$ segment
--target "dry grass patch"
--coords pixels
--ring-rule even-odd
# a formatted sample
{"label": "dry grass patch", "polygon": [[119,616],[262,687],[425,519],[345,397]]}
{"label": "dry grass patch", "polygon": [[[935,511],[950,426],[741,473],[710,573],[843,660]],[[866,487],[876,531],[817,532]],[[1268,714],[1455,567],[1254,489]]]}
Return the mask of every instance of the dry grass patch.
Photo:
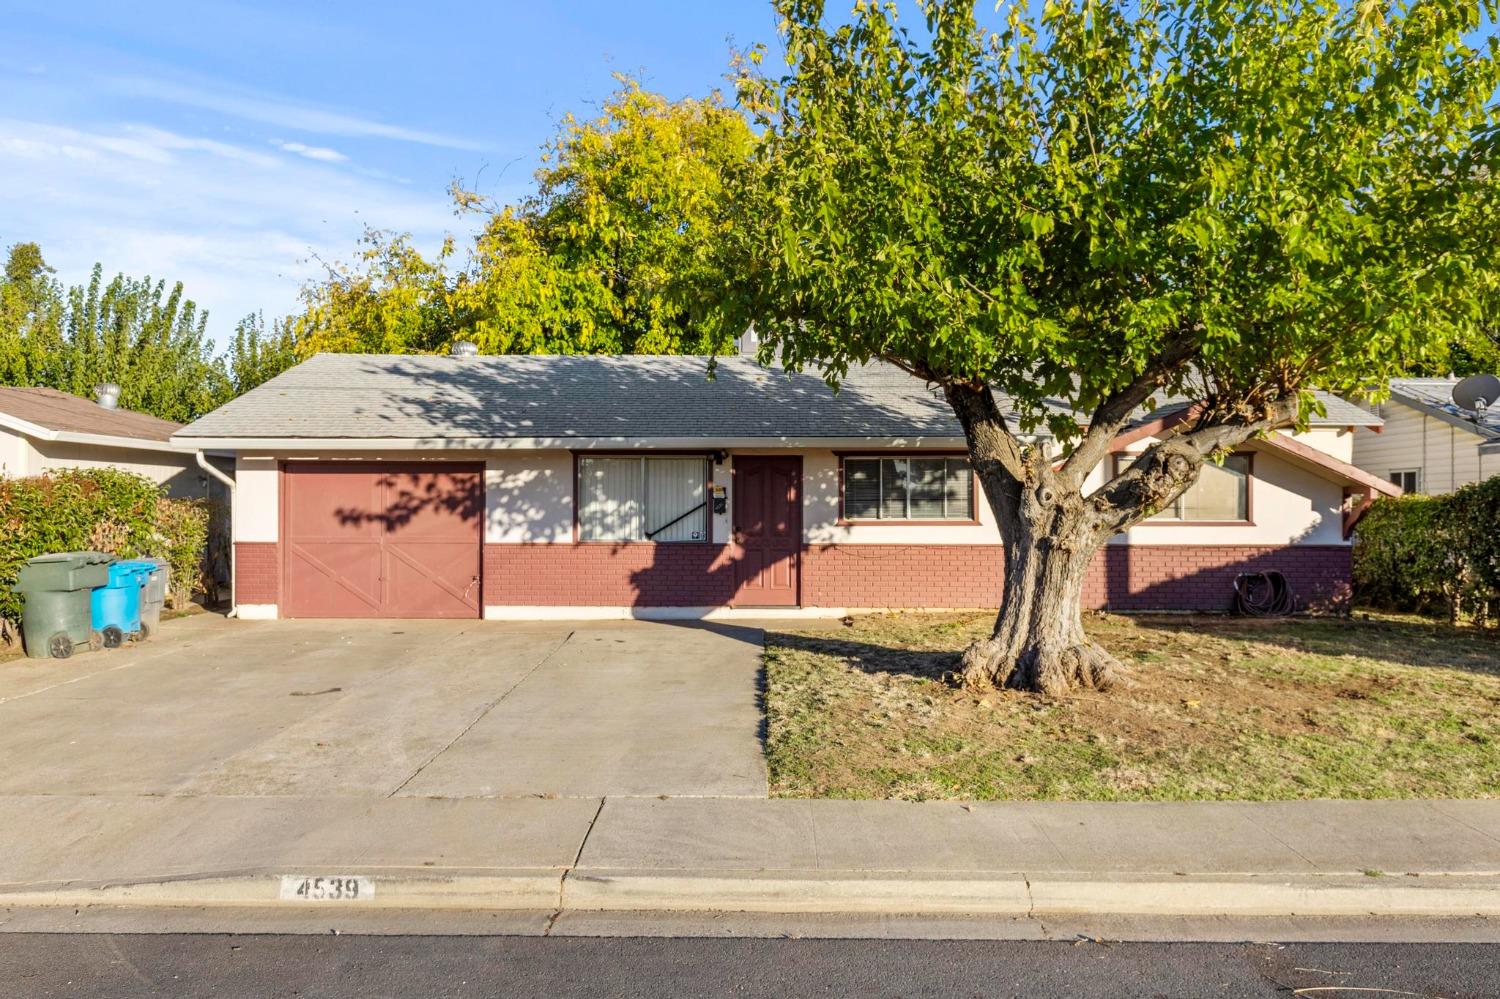
{"label": "dry grass patch", "polygon": [[1398,619],[1264,621],[1217,617],[1091,618],[1089,632],[1131,668],[1134,684],[1126,689],[1050,701],[1010,691],[976,696],[943,682],[961,647],[992,625],[992,615],[899,615],[865,616],[840,629],[766,634],[768,749],[773,794],[785,797],[1120,800],[1258,799],[1500,796],[1500,641],[1491,635]]}

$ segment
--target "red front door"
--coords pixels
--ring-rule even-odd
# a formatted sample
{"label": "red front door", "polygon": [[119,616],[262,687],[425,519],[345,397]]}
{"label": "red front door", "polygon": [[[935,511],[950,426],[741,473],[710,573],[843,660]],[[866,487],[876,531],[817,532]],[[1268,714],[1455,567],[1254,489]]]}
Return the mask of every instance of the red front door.
{"label": "red front door", "polygon": [[735,606],[798,606],[800,602],[799,581],[801,538],[801,457],[736,456],[734,460],[734,537],[737,545]]}
{"label": "red front door", "polygon": [[483,473],[477,465],[290,463],[282,471],[284,566],[282,616],[293,618],[475,618],[479,616],[483,510]]}

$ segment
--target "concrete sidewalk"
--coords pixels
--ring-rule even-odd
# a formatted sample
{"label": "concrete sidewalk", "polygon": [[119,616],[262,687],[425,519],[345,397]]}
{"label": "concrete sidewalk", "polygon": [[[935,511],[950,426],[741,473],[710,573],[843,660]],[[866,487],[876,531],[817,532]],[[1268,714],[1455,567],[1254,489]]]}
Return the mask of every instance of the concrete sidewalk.
{"label": "concrete sidewalk", "polygon": [[[0,907],[97,906],[189,906],[338,907],[343,911],[389,909],[712,912],[982,914],[1032,919],[1080,913],[1191,916],[1365,915],[1500,916],[1500,801],[1421,801],[1137,804],[1035,803],[976,804],[719,799],[565,798],[325,798],[0,796]],[[372,889],[356,900],[313,902],[284,898],[283,877],[367,877]]]}

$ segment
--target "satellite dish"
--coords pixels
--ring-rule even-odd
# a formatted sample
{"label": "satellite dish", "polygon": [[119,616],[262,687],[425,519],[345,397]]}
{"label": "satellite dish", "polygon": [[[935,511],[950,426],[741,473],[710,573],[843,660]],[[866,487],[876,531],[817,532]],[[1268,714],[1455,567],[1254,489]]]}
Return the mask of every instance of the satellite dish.
{"label": "satellite dish", "polygon": [[1482,413],[1490,406],[1500,401],[1500,377],[1488,374],[1482,374],[1464,378],[1452,389],[1452,398],[1460,408],[1478,413]]}

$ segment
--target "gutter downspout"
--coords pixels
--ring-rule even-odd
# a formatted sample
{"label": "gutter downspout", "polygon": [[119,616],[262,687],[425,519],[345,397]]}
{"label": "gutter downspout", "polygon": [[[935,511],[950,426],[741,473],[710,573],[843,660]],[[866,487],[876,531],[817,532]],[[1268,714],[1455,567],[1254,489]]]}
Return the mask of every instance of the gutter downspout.
{"label": "gutter downspout", "polygon": [[230,598],[231,607],[227,615],[228,619],[237,617],[237,560],[235,544],[236,530],[237,506],[235,502],[236,484],[235,480],[224,473],[207,460],[202,450],[197,450],[194,455],[198,467],[225,486],[228,493],[230,524],[229,548],[231,573],[230,584]]}

